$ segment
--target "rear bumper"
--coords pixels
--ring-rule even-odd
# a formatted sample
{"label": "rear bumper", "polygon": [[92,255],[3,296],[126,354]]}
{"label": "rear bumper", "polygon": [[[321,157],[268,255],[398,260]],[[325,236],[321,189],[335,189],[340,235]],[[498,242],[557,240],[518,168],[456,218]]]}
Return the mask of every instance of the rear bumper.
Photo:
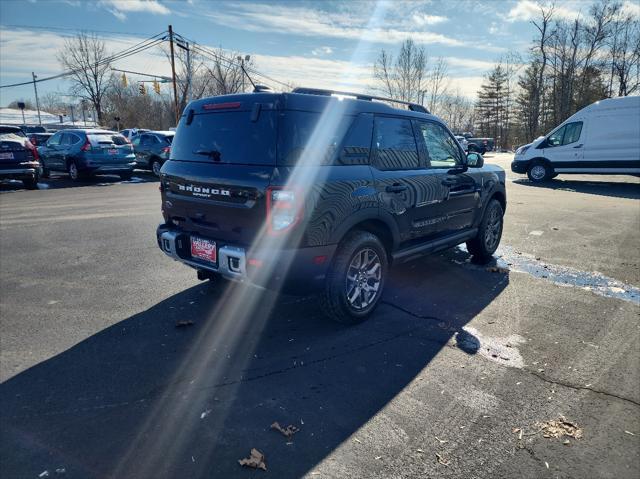
{"label": "rear bumper", "polygon": [[81,169],[84,173],[97,174],[109,174],[132,173],[136,165],[135,161],[129,163],[109,165],[97,165],[89,163],[84,165]]}
{"label": "rear bumper", "polygon": [[[156,233],[158,245],[163,252],[173,259],[181,262],[195,269],[219,274],[229,279],[256,285],[270,289],[281,289],[285,292],[293,294],[307,294],[322,288],[330,264],[337,245],[332,245],[273,251],[251,251],[251,258],[248,250],[241,246],[218,242],[218,263],[214,264],[192,257],[190,250],[190,234],[170,225],[160,224]],[[216,241],[215,237],[209,239]]]}
{"label": "rear bumper", "polygon": [[0,168],[0,179],[4,180],[7,179],[15,179],[19,180],[26,179],[32,179],[36,177],[38,172],[38,166],[34,165],[33,167],[9,168]]}

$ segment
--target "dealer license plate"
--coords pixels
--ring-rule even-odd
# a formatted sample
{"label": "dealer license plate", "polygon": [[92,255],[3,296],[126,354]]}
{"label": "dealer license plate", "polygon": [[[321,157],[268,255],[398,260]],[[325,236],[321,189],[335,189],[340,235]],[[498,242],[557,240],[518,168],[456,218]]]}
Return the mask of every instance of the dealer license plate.
{"label": "dealer license plate", "polygon": [[216,242],[194,236],[191,236],[191,253],[192,257],[204,260],[213,263],[217,262]]}

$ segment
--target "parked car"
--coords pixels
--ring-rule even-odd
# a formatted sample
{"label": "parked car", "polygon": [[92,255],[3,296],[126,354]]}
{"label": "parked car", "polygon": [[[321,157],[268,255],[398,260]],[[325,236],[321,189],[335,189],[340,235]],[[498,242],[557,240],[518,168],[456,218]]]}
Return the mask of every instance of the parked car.
{"label": "parked car", "polygon": [[21,125],[20,127],[24,133],[28,135],[28,136],[33,133],[44,133],[46,132],[46,128],[42,126],[35,126]]}
{"label": "parked car", "polygon": [[26,188],[31,189],[37,189],[37,184],[39,179],[40,165],[35,147],[29,141],[22,130],[18,127],[0,125],[0,180],[6,180],[10,179],[21,180]]}
{"label": "parked car", "polygon": [[640,97],[630,96],[601,100],[583,108],[545,136],[540,137],[531,143],[517,149],[511,167],[512,171],[518,173],[526,173],[532,182],[543,182],[562,174],[586,173],[591,174],[640,174]]}
{"label": "parked car", "polygon": [[[161,196],[164,221],[156,230],[158,246],[170,257],[196,269],[200,279],[223,277],[296,293],[321,292],[323,309],[329,317],[346,324],[366,320],[380,300],[390,265],[465,243],[472,255],[485,261],[495,252],[501,237],[506,200],[504,169],[486,164],[477,152],[466,155],[443,121],[432,115],[419,105],[344,92],[299,88],[290,93],[256,93],[229,95],[195,100],[186,107],[179,123],[170,158],[161,169]],[[408,106],[409,110],[397,109],[377,100]]]}
{"label": "parked car", "polygon": [[488,151],[493,151],[495,146],[495,140],[492,138],[472,138],[466,138],[468,143],[467,147],[469,152],[478,152],[484,155]]}
{"label": "parked car", "polygon": [[138,168],[149,169],[157,176],[159,176],[161,167],[169,157],[171,149],[171,144],[175,135],[175,131],[151,131],[137,135],[132,141],[132,143],[136,157],[136,164]]}
{"label": "parked car", "polygon": [[455,137],[458,142],[465,152],[467,152],[469,143],[467,139],[464,136],[460,135],[456,135]]}
{"label": "parked car", "polygon": [[132,129],[126,129],[119,132],[122,135],[130,142],[138,135],[145,132],[146,132],[150,131],[146,129],[138,129],[134,128]]}
{"label": "parked car", "polygon": [[135,157],[131,144],[120,134],[112,131],[96,129],[67,129],[56,133],[48,139],[46,143],[39,148],[43,169],[43,176],[48,177],[51,171],[58,171],[67,172],[72,180],[77,181],[91,175],[104,174],[117,174],[124,180],[130,179],[135,165]]}
{"label": "parked car", "polygon": [[28,134],[28,138],[32,145],[36,146],[46,143],[46,141],[55,133],[51,132],[46,132],[42,133],[32,133]]}

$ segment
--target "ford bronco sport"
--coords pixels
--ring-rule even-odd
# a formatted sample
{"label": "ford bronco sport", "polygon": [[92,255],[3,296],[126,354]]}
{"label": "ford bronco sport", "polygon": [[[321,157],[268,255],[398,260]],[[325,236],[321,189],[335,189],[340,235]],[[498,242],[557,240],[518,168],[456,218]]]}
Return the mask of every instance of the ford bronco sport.
{"label": "ford bronco sport", "polygon": [[[482,261],[491,257],[500,242],[506,205],[505,174],[501,167],[486,165],[478,152],[466,155],[445,124],[419,105],[360,94],[298,88],[289,93],[257,92],[201,99],[191,102],[182,114],[172,147],[171,156],[161,169],[162,212],[165,222],[157,228],[158,246],[169,256],[197,270],[199,279],[211,279],[218,276],[299,294],[320,291],[324,311],[335,320],[352,324],[366,319],[379,303],[390,265],[465,243],[470,253]],[[391,102],[409,109],[392,108]]]}

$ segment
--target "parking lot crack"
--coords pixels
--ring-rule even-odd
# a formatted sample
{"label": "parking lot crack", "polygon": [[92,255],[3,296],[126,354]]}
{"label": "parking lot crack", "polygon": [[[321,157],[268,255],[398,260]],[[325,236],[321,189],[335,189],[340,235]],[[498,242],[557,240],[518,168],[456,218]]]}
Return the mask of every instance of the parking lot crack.
{"label": "parking lot crack", "polygon": [[400,311],[404,313],[419,319],[424,319],[436,321],[441,322],[441,319],[434,316],[431,316],[418,314],[402,307],[386,300],[382,300],[381,303],[387,305]]}
{"label": "parking lot crack", "polygon": [[640,402],[633,399],[605,391],[592,388],[593,387],[581,386],[562,381],[549,379],[538,373],[530,370],[526,369],[523,370],[549,384],[558,385],[578,391],[583,390],[613,398],[630,403],[636,406],[640,406]]}

